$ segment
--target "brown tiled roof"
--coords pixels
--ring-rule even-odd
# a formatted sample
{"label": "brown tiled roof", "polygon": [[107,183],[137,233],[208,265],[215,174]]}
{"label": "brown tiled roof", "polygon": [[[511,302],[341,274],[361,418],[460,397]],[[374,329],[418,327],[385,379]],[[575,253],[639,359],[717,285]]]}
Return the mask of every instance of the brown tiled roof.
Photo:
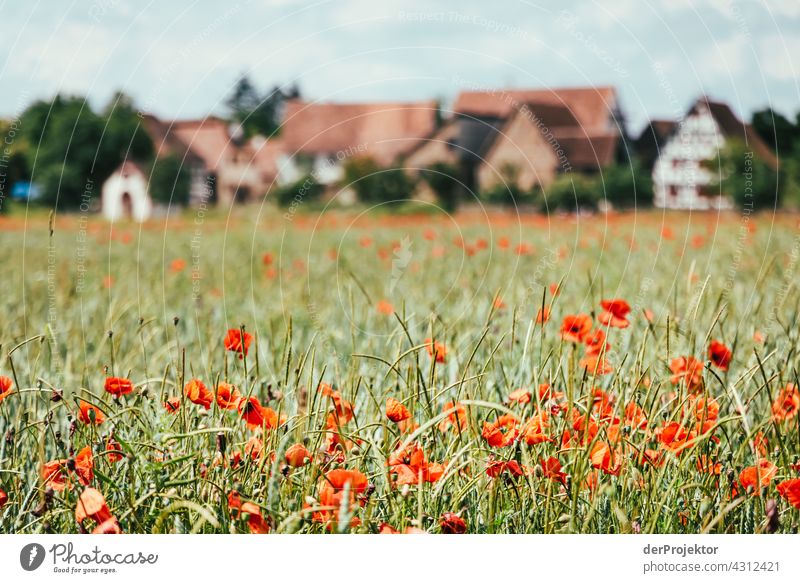
{"label": "brown tiled roof", "polygon": [[270,181],[277,176],[279,168],[279,157],[283,153],[285,146],[281,138],[271,138],[261,143],[251,140],[249,146],[252,153],[250,160],[250,164],[255,167],[265,180]]}
{"label": "brown tiled roof", "polygon": [[602,134],[593,135],[580,134],[576,132],[565,132],[555,131],[554,135],[559,145],[564,151],[568,161],[574,170],[581,170],[594,171],[612,165],[615,161],[615,156],[620,138],[619,134],[607,132]]}
{"label": "brown tiled roof", "polygon": [[613,127],[614,121],[613,114],[617,106],[616,90],[612,87],[578,87],[568,88],[521,90],[516,89],[477,91],[461,91],[452,109],[457,113],[479,117],[488,117],[503,118],[508,117],[513,110],[525,103],[534,103],[565,106],[578,122],[588,132],[607,131]]}
{"label": "brown tiled roof", "polygon": [[172,130],[177,137],[191,148],[203,161],[210,171],[216,171],[220,164],[232,158],[237,148],[231,141],[227,123],[223,120],[213,117],[203,119],[178,121],[173,122]]}
{"label": "brown tiled roof", "polygon": [[743,141],[765,162],[773,168],[777,168],[778,160],[771,150],[750,125],[741,121],[727,104],[710,100],[703,96],[693,106],[692,111],[703,102],[707,105],[711,114],[725,137],[737,138]]}
{"label": "brown tiled roof", "polygon": [[435,130],[437,105],[435,101],[428,101],[405,103],[361,103],[355,104],[333,103],[311,103],[295,100],[287,103],[281,133],[286,153],[330,154],[358,147],[366,148],[365,154],[382,164],[391,164],[397,158],[412,149],[420,139],[427,137]]}
{"label": "brown tiled roof", "polygon": [[179,138],[174,130],[172,123],[165,122],[150,114],[143,115],[143,123],[145,130],[148,134],[153,142],[157,157],[162,157],[168,155],[175,155],[181,157],[186,163],[202,163],[202,159],[183,141]]}

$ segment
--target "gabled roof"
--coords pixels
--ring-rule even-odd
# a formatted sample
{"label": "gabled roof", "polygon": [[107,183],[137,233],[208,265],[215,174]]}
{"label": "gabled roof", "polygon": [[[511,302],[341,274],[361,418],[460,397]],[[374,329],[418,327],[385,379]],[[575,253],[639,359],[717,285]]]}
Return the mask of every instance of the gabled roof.
{"label": "gabled roof", "polygon": [[776,156],[750,125],[741,121],[727,104],[710,100],[706,97],[700,97],[690,109],[690,113],[695,112],[701,105],[705,105],[716,122],[723,136],[743,140],[766,164],[777,169],[778,163]]}
{"label": "gabled roof", "polygon": [[353,148],[364,148],[364,154],[374,159],[381,164],[391,164],[397,158],[412,149],[419,140],[431,135],[436,127],[437,102],[432,101],[393,103],[315,103],[292,100],[287,103],[281,133],[284,150],[291,155],[298,153],[325,154],[347,151]]}
{"label": "gabled roof", "polygon": [[216,171],[220,164],[232,159],[238,148],[232,141],[228,129],[228,124],[224,120],[214,117],[208,117],[203,119],[176,121],[172,123],[172,132],[196,154],[201,158],[210,171]]}
{"label": "gabled roof", "polygon": [[678,126],[678,122],[673,120],[659,119],[652,119],[649,123],[642,131],[637,141],[637,142],[649,137],[651,137],[655,139],[660,146],[666,139],[672,135]]}
{"label": "gabled roof", "polygon": [[191,149],[188,144],[181,140],[173,129],[173,124],[161,120],[151,114],[144,114],[143,119],[144,127],[154,144],[156,156],[160,158],[167,155],[175,155],[179,157],[187,163],[203,163],[203,160]]}
{"label": "gabled roof", "polygon": [[615,88],[608,86],[602,87],[584,87],[522,90],[516,89],[481,91],[463,91],[458,95],[453,107],[454,111],[459,114],[480,117],[506,118],[523,103],[535,103],[566,108],[573,118],[589,133],[612,130],[615,126],[614,114],[617,108],[617,98]]}

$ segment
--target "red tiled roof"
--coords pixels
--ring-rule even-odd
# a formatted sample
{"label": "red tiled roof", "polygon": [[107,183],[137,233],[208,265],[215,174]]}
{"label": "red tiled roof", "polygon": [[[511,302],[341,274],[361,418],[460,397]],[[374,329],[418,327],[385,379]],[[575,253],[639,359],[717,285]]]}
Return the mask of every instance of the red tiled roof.
{"label": "red tiled roof", "polygon": [[509,116],[513,110],[525,103],[534,103],[565,106],[586,132],[607,131],[613,128],[614,122],[613,114],[617,106],[616,90],[612,87],[578,87],[568,88],[521,90],[517,89],[476,91],[461,91],[452,109],[457,113],[479,117],[487,117],[504,118]]}
{"label": "red tiled roof", "polygon": [[287,103],[281,135],[286,153],[330,154],[354,148],[364,148],[366,154],[381,164],[390,164],[414,147],[419,140],[430,135],[435,130],[437,105],[435,101],[427,101],[404,103],[362,103],[354,104],[332,103],[311,103],[295,100]]}
{"label": "red tiled roof", "polygon": [[693,105],[692,112],[700,103],[705,103],[708,107],[711,114],[725,137],[737,138],[743,141],[766,163],[773,168],[778,168],[778,160],[772,151],[750,125],[741,121],[727,104],[710,100],[703,96]]}
{"label": "red tiled roof", "polygon": [[189,146],[204,162],[209,171],[216,171],[219,165],[232,157],[236,147],[231,141],[227,123],[223,120],[213,117],[209,117],[201,120],[189,120],[173,122],[172,130],[178,138]]}

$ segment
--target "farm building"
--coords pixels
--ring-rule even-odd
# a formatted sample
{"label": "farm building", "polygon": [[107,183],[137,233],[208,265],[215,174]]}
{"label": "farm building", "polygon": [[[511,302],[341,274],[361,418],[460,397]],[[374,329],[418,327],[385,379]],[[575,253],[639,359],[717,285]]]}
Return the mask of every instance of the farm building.
{"label": "farm building", "polygon": [[730,197],[718,191],[713,191],[711,186],[715,178],[714,173],[706,166],[706,162],[713,160],[728,139],[740,139],[770,166],[777,167],[775,156],[750,126],[739,120],[727,104],[711,101],[703,97],[695,102],[681,121],[675,123],[668,137],[661,137],[661,144],[656,143],[658,155],[653,168],[654,200],[655,207],[673,209],[702,210],[731,208],[733,204]]}
{"label": "farm building", "polygon": [[382,166],[390,166],[415,147],[420,140],[432,134],[435,129],[438,107],[435,101],[387,103],[314,103],[292,100],[287,103],[280,137],[282,152],[278,157],[279,183],[290,184],[309,174],[313,175],[320,184],[332,185],[343,177],[343,162],[352,157],[369,157]]}
{"label": "farm building", "polygon": [[625,157],[624,132],[615,89],[609,87],[594,88],[571,88],[547,90],[512,90],[466,91],[459,94],[454,104],[452,118],[436,132],[421,142],[405,159],[406,167],[418,171],[440,162],[463,167],[468,189],[484,190],[513,181],[523,189],[550,185],[560,173],[572,171],[595,173]]}
{"label": "farm building", "polygon": [[114,221],[128,219],[140,222],[146,221],[151,215],[153,206],[148,190],[148,179],[146,175],[138,165],[130,161],[124,161],[106,180],[102,187],[101,197],[102,213],[107,220]]}

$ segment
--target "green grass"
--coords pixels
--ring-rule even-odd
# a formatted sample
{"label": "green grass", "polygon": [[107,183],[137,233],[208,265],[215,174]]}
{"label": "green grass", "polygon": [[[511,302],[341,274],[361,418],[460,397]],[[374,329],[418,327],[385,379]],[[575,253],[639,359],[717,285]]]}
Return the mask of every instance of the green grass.
{"label": "green grass", "polygon": [[[6,254],[0,266],[0,374],[14,379],[14,392],[0,403],[0,487],[9,497],[0,511],[0,533],[79,532],[74,510],[83,487],[70,469],[72,488],[48,493],[40,475],[44,462],[69,458],[88,445],[95,452],[93,481],[124,532],[248,532],[247,513],[229,512],[228,495],[232,490],[256,505],[272,532],[377,532],[381,524],[440,532],[443,513],[458,513],[470,533],[795,532],[800,514],[776,492],[776,484],[799,474],[791,468],[800,453],[797,416],[780,424],[772,419],[771,404],[785,384],[798,381],[798,217],[639,213],[616,216],[539,218],[467,213],[452,221],[434,216],[340,213],[283,218],[277,211],[247,208],[203,218],[191,213],[170,222],[111,227],[95,218],[60,217],[51,236],[45,218],[0,217],[0,243]],[[609,329],[611,374],[596,377],[578,364],[585,350],[561,339],[560,323],[567,314],[599,315],[601,299],[625,298],[632,307],[628,329]],[[690,428],[682,413],[692,394],[685,383],[672,384],[669,363],[682,355],[706,361],[700,395],[716,399],[721,408],[711,430],[678,456],[664,449],[656,430],[672,420]],[[255,461],[246,454],[246,443],[254,436],[235,412],[201,408],[183,397],[182,386],[195,377],[211,389],[225,380],[287,418],[283,426],[263,432],[262,456]],[[562,412],[551,417],[548,432],[555,442],[491,447],[482,437],[483,424],[510,412],[523,422],[535,414],[541,382],[562,393]],[[430,461],[447,463],[438,482],[396,486],[386,462],[400,443],[418,442]],[[315,522],[326,474],[337,467],[360,470],[370,483],[363,491],[351,484],[336,494],[338,520]],[[595,437],[573,428],[573,416],[591,410],[593,386],[612,396],[611,415],[620,418],[618,442],[601,419]],[[764,456],[778,468],[769,486],[751,495],[731,490],[741,471]],[[325,427],[332,400],[316,391],[320,382],[331,384],[354,408],[354,418],[331,432]],[[590,453],[603,440],[619,448],[619,476],[593,469]],[[402,401],[420,427],[413,434],[401,432],[384,414],[387,396]],[[243,327],[256,338],[245,360],[222,346],[227,330]],[[75,421],[78,397],[96,404],[108,418],[96,428]],[[709,340],[720,339],[734,351],[728,372],[707,363]],[[466,404],[466,427],[439,430],[446,402]],[[286,468],[283,454],[293,443],[304,443],[314,460],[300,468]],[[485,469],[490,460],[518,460],[525,474],[490,478]],[[117,400],[103,390],[106,376],[130,377],[135,391]],[[554,456],[569,477],[563,485],[544,476],[538,461]],[[623,418],[628,403],[637,403],[648,419],[647,429],[631,427]],[[426,337],[447,345],[446,362],[436,364],[424,347]],[[508,394],[521,387],[532,391],[535,399],[523,407],[509,404]],[[722,464],[719,475],[698,472],[696,462],[702,454]],[[112,433],[125,456],[114,464],[103,450]],[[639,464],[635,451],[659,451],[663,465]],[[325,439],[333,435],[349,444],[338,452],[319,453]],[[168,415],[162,402],[173,395],[183,399],[178,414]],[[544,304],[552,307],[551,321],[537,325],[536,312]],[[760,431],[769,443],[761,454],[751,444]],[[393,315],[376,310],[381,299],[393,304]],[[573,431],[573,445],[561,447],[563,430]],[[777,517],[770,522],[766,508],[777,502]],[[233,468],[229,459],[238,450],[243,460]],[[186,262],[182,272],[171,268],[176,258]],[[597,477],[594,489],[583,487],[590,475]],[[561,286],[554,298],[549,285]]]}

